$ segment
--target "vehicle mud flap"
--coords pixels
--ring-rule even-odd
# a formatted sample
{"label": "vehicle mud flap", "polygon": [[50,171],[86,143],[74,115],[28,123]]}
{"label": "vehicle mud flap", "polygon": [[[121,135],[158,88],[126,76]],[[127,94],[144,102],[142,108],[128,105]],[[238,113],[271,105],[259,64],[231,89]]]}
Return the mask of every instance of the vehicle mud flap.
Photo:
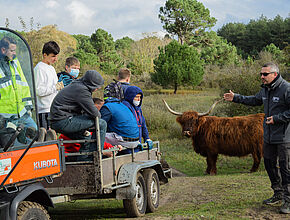
{"label": "vehicle mud flap", "polygon": [[116,192],[116,199],[132,199],[136,196],[137,190],[135,184],[134,186],[130,186],[118,189]]}
{"label": "vehicle mud flap", "polygon": [[[143,169],[152,168],[157,168],[157,174],[159,170],[162,170],[160,162],[156,160],[152,160],[148,161],[136,162],[125,164],[120,168],[118,175],[118,184],[130,183],[130,186],[123,187],[116,190],[116,199],[133,199],[136,195],[137,191],[136,184],[136,177],[138,172]],[[164,178],[166,178],[164,175],[163,173]]]}

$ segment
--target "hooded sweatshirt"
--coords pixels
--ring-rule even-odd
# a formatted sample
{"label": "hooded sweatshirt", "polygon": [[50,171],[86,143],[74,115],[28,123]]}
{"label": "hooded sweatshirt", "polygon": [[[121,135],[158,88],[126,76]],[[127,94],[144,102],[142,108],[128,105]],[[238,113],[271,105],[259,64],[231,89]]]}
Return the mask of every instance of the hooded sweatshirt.
{"label": "hooded sweatshirt", "polygon": [[69,85],[62,89],[57,95],[53,101],[50,109],[50,113],[49,120],[54,121],[62,120],[72,116],[80,115],[84,113],[94,118],[101,116],[98,110],[95,106],[92,97],[92,93],[95,89],[99,88],[104,84],[104,80],[98,72],[93,70],[88,70],[82,78],[75,80]]}
{"label": "hooded sweatshirt", "polygon": [[120,103],[119,99],[111,97],[109,97],[109,98],[105,100],[105,103],[100,110],[102,117],[102,119],[106,121],[107,123],[107,132],[114,132],[123,137],[132,138],[139,138],[139,129],[137,125],[135,117],[131,112],[124,104]]}
{"label": "hooded sweatshirt", "polygon": [[58,78],[58,82],[61,82],[62,80],[64,87],[65,87],[69,85],[74,79],[70,74],[64,71],[62,72],[57,74]]}
{"label": "hooded sweatshirt", "polygon": [[[136,119],[138,127],[139,127],[139,140],[141,143],[143,137],[145,141],[148,139],[149,139],[149,135],[145,120],[141,108],[143,98],[143,94],[142,90],[138,87],[134,86],[129,86],[125,91],[124,97],[125,99],[122,103],[128,107],[131,111]],[[133,102],[134,99],[137,94],[141,94],[140,104],[137,106],[134,105]]]}

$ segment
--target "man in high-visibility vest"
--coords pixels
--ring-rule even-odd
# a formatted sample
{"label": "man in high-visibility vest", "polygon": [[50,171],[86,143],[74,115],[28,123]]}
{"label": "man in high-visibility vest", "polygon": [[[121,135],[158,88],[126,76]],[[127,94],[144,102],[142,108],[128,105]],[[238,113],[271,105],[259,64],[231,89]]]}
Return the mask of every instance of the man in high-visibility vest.
{"label": "man in high-visibility vest", "polygon": [[36,131],[37,127],[36,123],[30,116],[32,108],[32,100],[29,86],[24,75],[20,64],[16,56],[16,40],[10,37],[5,37],[0,40],[0,114],[5,120],[6,127],[10,121],[10,127],[13,123],[16,127],[23,123],[24,129],[20,133],[17,139],[20,143],[25,144],[27,143],[27,137],[33,138],[27,133],[31,133],[32,130]]}

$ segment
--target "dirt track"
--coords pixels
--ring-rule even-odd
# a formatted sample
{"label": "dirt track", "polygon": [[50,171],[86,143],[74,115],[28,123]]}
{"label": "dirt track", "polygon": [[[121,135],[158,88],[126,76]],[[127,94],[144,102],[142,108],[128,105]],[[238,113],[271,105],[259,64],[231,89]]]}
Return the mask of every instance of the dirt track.
{"label": "dirt track", "polygon": [[[196,184],[200,182],[202,177],[186,177],[186,175],[174,169],[173,170],[173,177],[168,184],[162,186],[161,191],[161,198],[159,207],[160,211],[164,213],[165,210],[172,210],[188,206],[196,207],[197,204],[210,202],[211,201],[215,201],[215,197],[209,197],[207,192],[203,189],[201,184]],[[290,219],[289,215],[278,214],[279,207],[267,206],[262,205],[258,208],[245,210],[244,215],[237,217],[243,219],[252,219],[267,220]],[[197,215],[193,213],[191,216],[181,216],[177,215],[172,217],[162,215],[158,216],[143,217],[142,219],[207,219],[206,217]]]}

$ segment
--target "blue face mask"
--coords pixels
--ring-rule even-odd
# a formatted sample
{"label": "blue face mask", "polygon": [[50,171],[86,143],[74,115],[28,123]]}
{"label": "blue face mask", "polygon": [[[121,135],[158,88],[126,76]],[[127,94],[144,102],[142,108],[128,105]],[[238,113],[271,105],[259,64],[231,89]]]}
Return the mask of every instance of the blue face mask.
{"label": "blue face mask", "polygon": [[71,69],[70,73],[69,73],[73,78],[77,78],[79,74],[79,70],[77,69]]}

